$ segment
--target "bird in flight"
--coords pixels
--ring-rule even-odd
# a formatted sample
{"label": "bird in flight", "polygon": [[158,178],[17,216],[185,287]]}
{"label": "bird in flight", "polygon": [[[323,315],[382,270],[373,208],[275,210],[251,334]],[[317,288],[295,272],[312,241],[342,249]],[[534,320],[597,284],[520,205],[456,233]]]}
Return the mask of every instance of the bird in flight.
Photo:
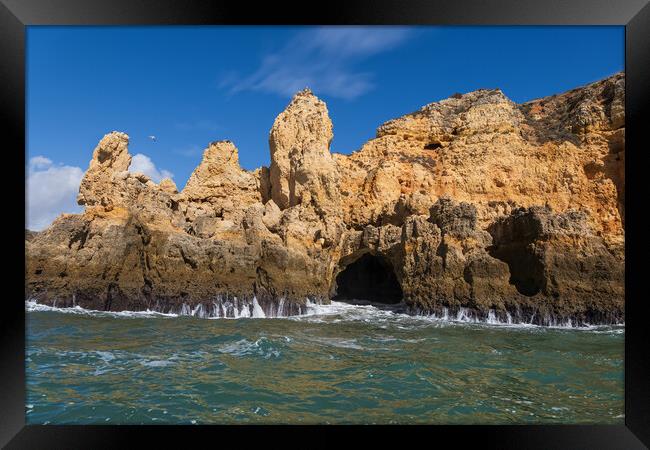
{"label": "bird in flight", "polygon": [[147,137],[149,137],[149,139],[150,139],[154,142],[158,141],[157,140],[157,137],[152,135]]}

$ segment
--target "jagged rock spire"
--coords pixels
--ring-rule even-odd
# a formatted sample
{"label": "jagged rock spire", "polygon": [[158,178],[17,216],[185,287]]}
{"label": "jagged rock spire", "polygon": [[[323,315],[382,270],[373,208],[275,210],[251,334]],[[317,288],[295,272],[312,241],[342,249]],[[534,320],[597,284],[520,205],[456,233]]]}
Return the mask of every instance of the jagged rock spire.
{"label": "jagged rock spire", "polygon": [[185,202],[198,201],[205,202],[205,208],[211,205],[209,209],[219,215],[233,211],[242,210],[247,206],[261,201],[261,195],[257,180],[254,174],[246,171],[240,167],[237,148],[230,140],[211,142],[204,152],[201,163],[195,169],[181,193],[181,197]]}
{"label": "jagged rock spire", "polygon": [[114,174],[127,171],[130,165],[132,158],[128,151],[129,136],[123,132],[114,131],[105,135],[100,141],[94,150],[93,155],[88,168],[81,182],[77,201],[79,205],[86,205],[91,206],[102,202],[102,197],[110,191],[110,185]]}
{"label": "jagged rock spire", "polygon": [[338,196],[338,181],[339,177],[336,165],[330,153],[329,148],[333,135],[331,123],[326,104],[315,96],[310,89],[306,88],[294,96],[288,106],[276,119],[270,132],[269,140],[271,155],[270,177],[271,197],[281,209],[300,204],[308,204],[313,201],[321,207]]}

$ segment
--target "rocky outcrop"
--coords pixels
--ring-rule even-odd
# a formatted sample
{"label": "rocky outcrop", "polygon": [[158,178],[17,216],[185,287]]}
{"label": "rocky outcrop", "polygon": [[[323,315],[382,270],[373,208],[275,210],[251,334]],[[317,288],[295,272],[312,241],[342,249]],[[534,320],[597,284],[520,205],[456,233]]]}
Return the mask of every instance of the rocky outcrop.
{"label": "rocky outcrop", "polygon": [[310,90],[307,89],[296,94],[284,112],[277,117],[271,130],[269,140],[271,152],[270,181],[271,199],[282,209],[299,205],[312,205],[322,215],[336,215],[339,210],[339,171],[329,149],[333,137],[332,126],[325,103],[314,96]]}
{"label": "rocky outcrop", "polygon": [[413,312],[442,314],[462,310],[463,314],[547,324],[571,320],[575,323],[607,323],[624,321],[624,75],[619,75],[555,96],[515,105],[500,90],[481,90],[443,100],[379,126],[376,136],[351,155],[331,154],[332,126],[325,103],[307,90],[298,93],[276,119],[269,135],[271,166],[247,172],[239,166],[237,147],[230,141],[212,142],[182,191],[169,178],[157,184],[143,174],[129,173],[128,135],[111,132],[100,141],[81,184],[78,201],[86,210],[80,215],[61,215],[46,231],[26,237],[26,296],[44,303],[107,310],[193,311],[200,315],[300,314],[306,302],[357,297],[390,303],[403,302]]}
{"label": "rocky outcrop", "polygon": [[25,229],[25,241],[29,241],[31,240],[38,235],[38,232]]}
{"label": "rocky outcrop", "polygon": [[[508,264],[511,284],[523,295],[532,300],[526,304],[528,308],[542,308],[565,317],[577,316],[577,321],[597,323],[622,321],[622,309],[619,303],[624,297],[624,270],[622,248],[614,252],[607,248],[602,238],[595,234],[588,220],[588,212],[571,210],[558,214],[554,213],[547,207],[518,208],[510,216],[499,219],[488,228],[493,238],[493,244],[488,250],[490,254]],[[545,299],[546,306],[540,305],[538,298]]]}

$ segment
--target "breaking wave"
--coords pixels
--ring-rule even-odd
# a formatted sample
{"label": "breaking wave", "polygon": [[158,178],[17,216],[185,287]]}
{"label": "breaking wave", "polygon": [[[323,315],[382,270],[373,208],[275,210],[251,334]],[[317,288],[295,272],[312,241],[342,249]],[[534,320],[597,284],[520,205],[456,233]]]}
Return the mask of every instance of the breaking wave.
{"label": "breaking wave", "polygon": [[[624,323],[611,325],[577,324],[569,320],[562,322],[549,317],[545,319],[545,325],[515,320],[510,313],[506,313],[504,318],[500,318],[494,310],[490,310],[485,318],[480,318],[467,308],[460,308],[454,312],[445,307],[437,314],[410,309],[404,304],[391,305],[377,304],[361,301],[350,303],[334,301],[326,304],[308,299],[301,307],[299,314],[289,314],[282,298],[277,304],[267,304],[264,309],[255,297],[250,301],[234,299],[226,301],[213,302],[210,308],[202,303],[192,307],[184,303],[177,312],[163,312],[151,310],[114,312],[85,309],[79,306],[61,308],[37,303],[31,299],[26,301],[26,312],[41,312],[45,311],[101,317],[132,318],[167,318],[190,317],[206,319],[251,319],[271,318],[320,323],[331,323],[360,321],[380,324],[404,322],[404,325],[455,325],[453,324],[526,328],[552,328],[599,331],[604,329],[611,333],[612,327],[624,327]],[[625,329],[618,328],[622,333]]]}

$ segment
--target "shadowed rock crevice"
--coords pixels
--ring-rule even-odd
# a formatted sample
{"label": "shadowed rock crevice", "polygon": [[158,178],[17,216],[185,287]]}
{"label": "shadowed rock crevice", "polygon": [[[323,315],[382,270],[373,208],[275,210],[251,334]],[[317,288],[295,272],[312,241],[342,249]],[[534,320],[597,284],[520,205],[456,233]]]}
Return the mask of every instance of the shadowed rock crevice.
{"label": "shadowed rock crevice", "polygon": [[509,280],[510,284],[514,285],[518,292],[523,295],[531,297],[539,293],[543,288],[545,283],[544,274],[544,267],[542,263],[540,255],[536,254],[534,245],[529,242],[516,242],[514,243],[490,247],[488,252],[491,256],[504,262],[508,265],[511,276]]}
{"label": "shadowed rock crevice", "polygon": [[[516,210],[509,216],[501,218],[487,228],[493,239],[493,244],[487,250],[491,256],[504,262],[508,265],[510,273],[510,284],[514,285],[518,292],[530,298],[545,289],[544,255],[540,241],[553,232],[554,221],[558,221],[549,209],[536,207],[528,209],[523,208]],[[574,221],[566,220],[567,226],[574,225]]]}
{"label": "shadowed rock crevice", "polygon": [[392,266],[390,262],[381,256],[366,253],[339,273],[336,278],[336,293],[333,298],[334,300],[345,301],[363,300],[375,303],[395,304],[402,301],[403,293]]}

